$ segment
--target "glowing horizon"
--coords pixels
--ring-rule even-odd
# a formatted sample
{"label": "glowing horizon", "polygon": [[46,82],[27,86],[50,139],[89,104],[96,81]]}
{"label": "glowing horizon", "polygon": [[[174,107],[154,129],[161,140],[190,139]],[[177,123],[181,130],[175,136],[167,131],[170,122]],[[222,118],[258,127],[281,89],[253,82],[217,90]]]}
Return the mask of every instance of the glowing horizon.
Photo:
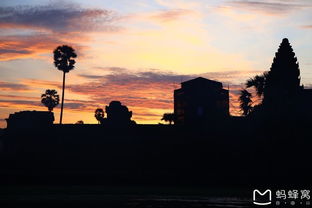
{"label": "glowing horizon", "polygon": [[[73,47],[78,54],[77,62],[74,70],[67,74],[66,83],[64,117],[64,123],[74,123],[79,120],[89,123],[98,123],[94,116],[94,110],[99,107],[104,109],[112,100],[119,100],[133,112],[133,119],[138,123],[159,123],[163,113],[173,112],[173,90],[180,87],[180,82],[199,76],[222,82],[225,88],[230,87],[231,115],[239,115],[237,96],[243,83],[250,77],[268,70],[275,54],[283,38],[288,37],[298,59],[301,72],[301,83],[308,86],[312,83],[311,65],[312,55],[311,33],[312,1],[298,0],[291,2],[279,0],[238,1],[230,0],[193,1],[179,0],[168,1],[158,0],[140,0],[128,2],[120,1],[94,1],[86,3],[80,0],[60,2],[47,0],[35,1],[4,0],[1,5],[0,26],[2,32],[0,46],[0,129],[6,126],[5,118],[11,113],[26,110],[48,110],[40,102],[40,96],[47,89],[56,89],[60,95],[62,73],[53,66],[52,52],[57,46],[65,44]],[[60,104],[54,110],[56,124],[59,120]]]}

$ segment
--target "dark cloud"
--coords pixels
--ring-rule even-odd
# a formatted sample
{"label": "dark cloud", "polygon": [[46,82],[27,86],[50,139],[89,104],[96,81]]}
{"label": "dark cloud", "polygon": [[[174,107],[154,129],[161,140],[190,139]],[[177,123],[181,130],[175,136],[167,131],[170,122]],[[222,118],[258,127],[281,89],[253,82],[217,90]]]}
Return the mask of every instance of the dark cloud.
{"label": "dark cloud", "polygon": [[83,52],[86,47],[82,44],[91,40],[88,37],[88,33],[94,31],[109,32],[114,31],[118,31],[119,27],[115,24],[117,16],[114,12],[103,9],[90,9],[80,8],[79,5],[73,4],[51,4],[53,5],[36,6],[0,7],[0,30],[5,31],[8,29],[22,29],[12,35],[0,35],[0,60],[3,61],[33,57],[40,54],[47,53],[51,53],[54,48],[58,45],[65,44],[73,46],[77,51],[80,58],[85,56]]}
{"label": "dark cloud", "polygon": [[96,75],[80,74],[79,76],[86,78],[93,79],[93,83],[96,85],[108,85],[112,84],[117,85],[125,85],[136,84],[140,85],[144,84],[161,83],[174,84],[179,85],[181,82],[201,76],[206,78],[216,80],[221,82],[225,82],[233,86],[237,85],[232,83],[239,78],[244,81],[249,78],[258,74],[264,73],[261,71],[230,71],[214,72],[210,72],[199,74],[193,74],[185,75],[172,72],[164,71],[156,69],[151,69],[143,72],[139,71],[134,71],[124,68],[112,67],[108,67],[104,69],[119,69],[117,70],[110,70],[110,73],[103,75]]}
{"label": "dark cloud", "polygon": [[7,107],[11,107],[13,105],[22,105],[37,106],[40,104],[40,101],[36,101],[24,100],[0,100],[0,104],[1,102],[0,106],[3,107],[3,105],[7,105]]}
{"label": "dark cloud", "polygon": [[144,120],[144,116],[145,118],[146,120],[146,117],[158,117],[159,119],[160,115],[159,114],[153,113],[135,113],[136,117],[136,118],[140,118],[140,119]]}
{"label": "dark cloud", "polygon": [[[9,107],[9,108],[22,106],[22,108],[32,108],[36,107],[36,108],[40,107],[45,108],[45,107],[40,101],[40,97],[37,98],[33,97],[14,96],[10,96],[15,99],[4,99],[4,98],[9,96],[4,96],[0,95],[0,107]],[[65,99],[64,106],[65,109],[78,110],[91,110],[95,109],[98,105],[97,105],[93,103],[95,102],[91,101],[69,100]],[[56,108],[59,107],[58,105]]]}
{"label": "dark cloud", "polygon": [[77,110],[82,109],[86,108],[86,105],[82,103],[66,103],[65,101],[64,106],[64,108],[73,109],[79,109]]}
{"label": "dark cloud", "polygon": [[81,75],[77,75],[83,78],[92,79],[99,79],[103,77],[100,75],[94,75],[80,74]]}
{"label": "dark cloud", "polygon": [[27,100],[35,100],[39,98],[36,97],[23,96],[17,95],[11,95],[5,94],[7,95],[0,94],[0,99],[12,99]]}
{"label": "dark cloud", "polygon": [[245,1],[239,0],[241,1],[228,1],[225,5],[230,6],[238,9],[251,11],[260,12],[269,15],[280,15],[289,13],[295,11],[301,10],[307,8],[311,8],[312,5],[306,2],[301,2],[295,1],[289,2],[291,1],[259,1],[261,0],[255,1]]}
{"label": "dark cloud", "polygon": [[106,30],[108,31],[117,29],[111,24],[114,20],[115,16],[112,11],[101,9],[81,9],[78,5],[72,4],[64,4],[60,5],[52,4],[53,5],[37,6],[28,6],[6,7],[0,7],[0,28],[27,28],[42,29],[49,30],[53,32],[75,32],[79,31],[102,30]]}
{"label": "dark cloud", "polygon": [[8,82],[4,82],[0,81],[0,87],[1,91],[25,91],[29,90],[29,87],[27,85],[21,84],[17,84]]}
{"label": "dark cloud", "polygon": [[10,53],[11,54],[29,54],[32,52],[28,50],[23,50],[9,49],[0,49],[0,54],[6,53],[6,54]]}
{"label": "dark cloud", "polygon": [[122,101],[125,105],[147,108],[167,109],[172,108],[173,94],[173,90],[178,87],[181,80],[189,79],[193,76],[185,75],[180,75],[168,72],[157,70],[152,70],[141,72],[135,72],[125,69],[118,71],[111,71],[111,73],[101,76],[97,76],[84,74],[79,76],[88,78],[92,78],[92,81],[78,85],[70,85],[66,87],[75,93],[89,95],[91,99],[98,103],[108,104],[111,100],[117,100]]}
{"label": "dark cloud", "polygon": [[183,80],[187,80],[196,77],[196,75],[183,75],[177,74],[170,72],[166,72],[159,70],[155,70],[151,70],[142,72],[137,72],[125,71],[120,73],[116,72],[103,76],[103,79],[108,82],[116,84],[120,84],[123,85],[129,83],[137,83],[141,84],[146,83],[146,84],[151,83],[179,83]]}
{"label": "dark cloud", "polygon": [[117,72],[128,71],[128,70],[127,68],[117,67],[95,67],[95,69],[99,69],[106,72],[112,72],[110,73]]}

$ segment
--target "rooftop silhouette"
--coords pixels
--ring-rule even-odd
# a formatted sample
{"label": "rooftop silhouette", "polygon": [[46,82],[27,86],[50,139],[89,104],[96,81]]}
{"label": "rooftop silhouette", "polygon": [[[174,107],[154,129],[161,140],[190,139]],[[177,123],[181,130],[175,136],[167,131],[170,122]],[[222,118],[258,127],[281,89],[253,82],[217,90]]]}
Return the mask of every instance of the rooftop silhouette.
{"label": "rooftop silhouette", "polygon": [[174,91],[174,104],[175,124],[192,125],[207,125],[208,122],[211,122],[229,117],[229,94],[228,90],[224,89],[221,82],[211,80],[201,77],[200,77],[187,81],[181,83],[181,88]]}

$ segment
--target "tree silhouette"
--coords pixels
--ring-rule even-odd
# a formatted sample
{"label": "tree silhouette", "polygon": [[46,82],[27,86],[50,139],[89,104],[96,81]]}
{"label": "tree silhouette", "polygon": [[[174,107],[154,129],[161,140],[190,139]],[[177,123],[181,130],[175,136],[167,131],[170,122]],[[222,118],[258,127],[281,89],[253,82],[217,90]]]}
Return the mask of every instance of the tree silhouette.
{"label": "tree silhouette", "polygon": [[261,75],[257,75],[254,77],[247,80],[245,84],[245,89],[241,90],[240,93],[239,101],[240,103],[240,108],[242,112],[242,115],[246,116],[254,110],[255,110],[254,106],[252,106],[252,102],[253,103],[251,99],[253,96],[248,90],[248,89],[253,87],[255,89],[256,95],[257,97],[261,99],[258,105],[257,104],[257,109],[259,109],[262,104],[263,95],[264,93],[264,89],[266,81],[268,74],[268,72],[265,72]]}
{"label": "tree silhouette", "polygon": [[263,103],[266,105],[283,105],[284,102],[293,98],[298,92],[300,88],[300,74],[299,65],[296,58],[292,48],[288,40],[289,39],[284,38],[277,51],[273,60],[273,62],[267,76],[264,89],[264,96]]}
{"label": "tree silhouette", "polygon": [[240,109],[244,112],[242,113],[245,117],[246,116],[252,111],[252,99],[251,101],[252,96],[251,93],[249,93],[246,89],[242,89],[244,90],[241,90],[239,99],[240,103]]}
{"label": "tree silhouette", "polygon": [[107,115],[107,123],[110,125],[130,125],[135,124],[135,122],[131,120],[132,115],[132,111],[129,111],[128,107],[124,105],[122,105],[120,101],[111,101],[108,106],[105,107],[105,111]]}
{"label": "tree silhouette", "polygon": [[75,123],[76,124],[84,124],[83,120],[80,120]]}
{"label": "tree silhouette", "polygon": [[95,118],[97,119],[98,123],[99,125],[101,121],[102,121],[104,117],[104,110],[101,108],[97,108],[95,111]]}
{"label": "tree silhouette", "polygon": [[247,80],[245,84],[246,88],[254,87],[256,91],[256,93],[258,97],[262,97],[263,95],[265,85],[268,74],[268,72],[265,72],[261,75],[257,75],[254,77]]}
{"label": "tree silhouette", "polygon": [[77,55],[72,47],[65,45],[61,46],[58,46],[54,51],[54,64],[57,69],[63,71],[63,78],[62,97],[61,107],[60,120],[60,124],[62,124],[63,110],[64,101],[65,81],[65,74],[69,72],[70,70],[74,69],[75,60],[73,59],[77,57]]}
{"label": "tree silhouette", "polygon": [[54,110],[52,109],[57,106],[59,103],[59,95],[58,95],[56,90],[53,90],[47,89],[44,94],[41,95],[41,103],[45,105],[45,106],[49,108],[48,109],[50,112]]}
{"label": "tree silhouette", "polygon": [[164,113],[162,119],[160,119],[166,121],[164,122],[169,122],[169,125],[173,124],[171,123],[174,122],[175,118],[175,114],[173,113]]}

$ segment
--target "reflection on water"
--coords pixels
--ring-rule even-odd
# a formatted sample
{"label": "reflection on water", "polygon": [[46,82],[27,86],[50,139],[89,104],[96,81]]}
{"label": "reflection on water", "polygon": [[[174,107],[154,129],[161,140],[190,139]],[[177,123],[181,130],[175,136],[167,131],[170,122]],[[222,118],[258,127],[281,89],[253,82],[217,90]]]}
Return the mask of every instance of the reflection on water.
{"label": "reflection on water", "polygon": [[120,208],[243,208],[252,207],[252,200],[249,196],[249,190],[246,192],[240,189],[208,189],[204,191],[202,189],[173,187],[134,187],[96,186],[16,186],[4,187],[0,186],[0,208],[5,207],[26,207],[36,207],[53,208],[64,207],[87,208],[109,208],[113,207]]}
{"label": "reflection on water", "polygon": [[177,196],[175,197],[171,197],[153,196],[153,197],[134,199],[130,200],[125,207],[147,208],[168,208],[166,207],[175,208],[196,208],[206,207],[213,208],[242,208],[251,207],[251,201],[247,199],[231,197],[232,198],[221,197],[217,198],[217,197],[212,198],[206,197],[197,198],[191,197],[181,197]]}
{"label": "reflection on water", "polygon": [[9,204],[13,207],[41,207],[54,208],[66,206],[86,208],[99,207],[108,208],[112,207],[129,208],[244,208],[251,207],[251,201],[240,198],[229,198],[221,197],[217,198],[201,197],[201,198],[182,196],[149,196],[127,195],[109,195],[87,194],[76,195],[64,194],[59,194],[31,195],[27,194],[23,196],[18,196],[4,197],[3,194],[0,198],[0,207],[5,204]]}

